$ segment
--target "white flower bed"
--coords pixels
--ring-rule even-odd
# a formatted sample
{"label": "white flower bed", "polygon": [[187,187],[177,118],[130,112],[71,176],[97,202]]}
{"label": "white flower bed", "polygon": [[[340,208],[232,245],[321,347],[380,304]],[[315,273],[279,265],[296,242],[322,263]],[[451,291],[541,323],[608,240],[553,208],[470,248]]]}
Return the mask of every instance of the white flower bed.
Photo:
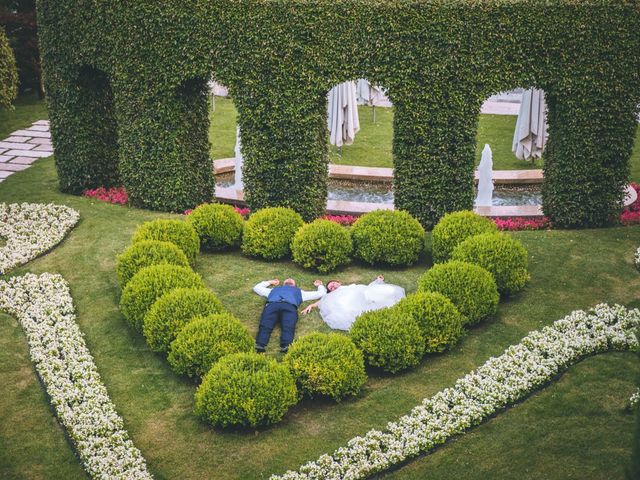
{"label": "white flower bed", "polygon": [[86,470],[95,479],[151,479],[142,455],[129,438],[122,421],[111,402],[75,319],[73,303],[68,286],[61,276],[47,273],[39,276],[30,274],[0,282],[0,309],[16,317],[25,330],[29,344],[31,358],[45,387],[60,421],[66,429]]}
{"label": "white flower bed", "polygon": [[363,437],[356,437],[330,455],[324,455],[294,471],[272,476],[270,480],[303,480],[362,479],[429,450],[476,425],[507,406],[523,399],[533,391],[552,381],[554,377],[584,357],[611,350],[629,350],[638,348],[638,340],[633,332],[640,324],[640,311],[602,304],[589,312],[577,311],[548,327],[529,333],[519,344],[511,346],[499,357],[490,358],[485,364],[457,381],[454,386],[443,390],[413,409],[411,413],[388,425],[386,431],[371,430]]}
{"label": "white flower bed", "polygon": [[79,219],[78,212],[66,206],[50,204],[35,204],[31,203],[11,204],[0,203],[0,236],[6,240],[6,245],[0,248],[0,275],[5,273],[13,267],[26,263],[41,254],[51,249],[61,241],[68,232],[75,226]]}

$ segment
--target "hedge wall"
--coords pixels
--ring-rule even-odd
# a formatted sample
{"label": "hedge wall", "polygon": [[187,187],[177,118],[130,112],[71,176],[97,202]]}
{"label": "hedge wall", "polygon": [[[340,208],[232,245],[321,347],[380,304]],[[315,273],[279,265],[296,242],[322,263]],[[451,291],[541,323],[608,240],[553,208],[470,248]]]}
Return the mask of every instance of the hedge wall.
{"label": "hedge wall", "polygon": [[0,108],[8,109],[12,109],[12,103],[17,94],[18,74],[16,67],[16,63],[13,51],[8,40],[3,27],[0,25]]}
{"label": "hedge wall", "polygon": [[[53,142],[63,191],[75,191],[109,181],[122,181],[138,206],[178,211],[211,198],[214,185],[208,155],[206,81],[211,75],[228,87],[238,110],[245,160],[244,179],[249,207],[290,206],[309,219],[323,213],[326,196],[327,159],[326,92],[341,81],[363,77],[386,87],[395,106],[394,151],[396,204],[430,226],[446,212],[472,207],[475,137],[481,104],[490,94],[519,86],[544,88],[548,98],[550,140],[545,162],[544,211],[559,226],[593,226],[605,224],[620,210],[640,100],[640,10],[637,2],[618,0],[395,0],[256,0],[239,2],[190,0],[118,2],[110,0],[38,0],[43,61],[50,100]],[[87,66],[104,73],[111,88],[90,94],[80,89]]]}

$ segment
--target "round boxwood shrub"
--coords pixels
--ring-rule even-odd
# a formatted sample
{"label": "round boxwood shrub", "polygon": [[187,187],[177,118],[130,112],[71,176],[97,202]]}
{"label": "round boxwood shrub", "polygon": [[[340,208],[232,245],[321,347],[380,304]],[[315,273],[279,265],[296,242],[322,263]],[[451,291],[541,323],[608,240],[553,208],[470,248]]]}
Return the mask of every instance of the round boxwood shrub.
{"label": "round boxwood shrub", "polygon": [[393,307],[398,310],[401,316],[415,321],[419,326],[425,342],[425,352],[431,353],[443,351],[455,344],[464,332],[464,318],[452,302],[442,294],[434,292],[417,292],[406,297]]}
{"label": "round boxwood shrub", "polygon": [[290,246],[295,233],[304,223],[302,217],[292,209],[281,207],[274,207],[260,210],[252,214],[245,224],[242,239],[242,250],[244,254],[272,260],[279,259],[289,255],[291,251]]}
{"label": "round boxwood shrub", "polygon": [[184,221],[164,219],[157,219],[157,220],[146,222],[137,228],[133,236],[132,242],[135,243],[146,240],[151,240],[164,241],[173,243],[182,250],[191,264],[194,263],[200,249],[200,242],[197,234],[193,227]]}
{"label": "round boxwood shrub", "polygon": [[351,337],[355,344],[363,353],[366,361],[369,365],[380,368],[385,371],[393,373],[416,366],[420,361],[425,351],[425,341],[417,322],[411,318],[403,317],[397,309],[390,308],[366,312],[358,317],[352,326],[350,333]]}
{"label": "round boxwood shrub", "polygon": [[475,324],[484,318],[495,313],[499,300],[499,295],[494,277],[488,271],[477,265],[459,261],[450,261],[446,263],[435,265],[419,278],[419,291],[427,291],[438,292],[449,298],[465,318],[465,324]]}
{"label": "round boxwood shrub", "polygon": [[177,288],[205,288],[202,279],[194,271],[186,267],[166,264],[162,265],[155,265],[143,268],[130,280],[122,293],[120,301],[120,309],[127,322],[138,331],[142,331],[144,318],[156,300],[166,293]]}
{"label": "round boxwood shrub", "polygon": [[479,265],[487,270],[494,276],[499,292],[507,295],[521,290],[529,279],[528,266],[528,252],[520,241],[505,233],[485,233],[468,238],[454,249],[452,258],[458,260]]}
{"label": "round boxwood shrub", "polygon": [[214,425],[223,427],[234,426],[248,426],[253,427],[272,424],[281,420],[291,406],[297,402],[298,395],[294,379],[287,367],[265,356],[253,352],[233,354],[224,357],[209,370],[195,394],[195,410],[197,414]]}
{"label": "round boxwood shrub", "polygon": [[327,273],[349,262],[353,247],[351,237],[348,230],[334,222],[322,219],[318,219],[301,227],[295,234],[292,244],[293,261],[305,268],[315,269],[322,273]]}
{"label": "round boxwood shrub", "polygon": [[441,263],[449,260],[453,251],[456,246],[468,238],[475,235],[483,233],[492,233],[497,231],[497,227],[494,222],[471,211],[459,211],[444,215],[434,228],[432,232],[432,255],[434,263]]}
{"label": "round boxwood shrub", "polygon": [[401,211],[377,210],[361,216],[355,223],[351,231],[354,247],[354,256],[370,264],[384,264],[394,266],[401,266],[410,265],[416,262],[424,248],[425,232],[421,224],[407,212]]}
{"label": "round boxwood shrub", "polygon": [[220,313],[224,311],[222,304],[215,294],[209,290],[201,288],[177,288],[166,293],[158,298],[144,317],[143,333],[151,349],[157,352],[164,352],[168,350],[170,344],[189,321],[194,317]]}
{"label": "round boxwood shrub", "polygon": [[178,334],[170,346],[168,360],[175,372],[193,377],[197,376],[201,377],[205,375],[218,360],[224,356],[229,354],[252,351],[254,347],[254,341],[240,321],[228,313],[220,313],[202,317],[193,318]]}
{"label": "round boxwood shrub", "polygon": [[240,242],[243,230],[243,225],[244,221],[241,215],[230,205],[218,204],[203,204],[194,209],[188,216],[188,221],[194,228],[199,236],[202,248],[209,251],[218,251],[238,246]]}
{"label": "round boxwood shrub", "polygon": [[131,278],[141,269],[152,265],[163,264],[170,264],[188,267],[190,263],[183,251],[173,243],[153,240],[144,240],[131,245],[116,258],[116,269],[118,278],[121,288],[124,288]]}
{"label": "round boxwood shrub", "polygon": [[285,357],[284,362],[292,372],[299,390],[302,394],[312,397],[317,395],[328,396],[338,401],[347,396],[357,395],[367,379],[362,352],[358,350],[351,339],[347,336],[336,333],[327,334],[316,332],[300,338],[293,343]]}

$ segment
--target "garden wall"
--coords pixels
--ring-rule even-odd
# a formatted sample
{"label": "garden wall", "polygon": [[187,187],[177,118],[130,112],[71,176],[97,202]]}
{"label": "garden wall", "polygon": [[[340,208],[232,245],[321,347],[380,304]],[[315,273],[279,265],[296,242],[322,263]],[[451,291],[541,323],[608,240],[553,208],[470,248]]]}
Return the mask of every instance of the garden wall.
{"label": "garden wall", "polygon": [[640,5],[632,1],[455,0],[447,1],[317,0],[313,1],[139,0],[132,2],[105,0],[38,0],[40,39],[61,190],[73,193],[101,185],[123,183],[135,205],[152,209],[180,211],[212,198],[214,183],[209,155],[206,81],[211,75],[228,87],[238,111],[243,140],[245,197],[252,209],[276,205],[293,207],[307,219],[323,214],[326,199],[327,156],[326,93],[339,82],[364,77],[387,88],[395,108],[394,149],[396,207],[409,211],[428,227],[446,212],[472,207],[475,138],[481,103],[493,93],[519,86],[534,86],[546,90],[550,139],[545,157],[544,211],[557,226],[596,226],[608,223],[621,208],[640,99]]}

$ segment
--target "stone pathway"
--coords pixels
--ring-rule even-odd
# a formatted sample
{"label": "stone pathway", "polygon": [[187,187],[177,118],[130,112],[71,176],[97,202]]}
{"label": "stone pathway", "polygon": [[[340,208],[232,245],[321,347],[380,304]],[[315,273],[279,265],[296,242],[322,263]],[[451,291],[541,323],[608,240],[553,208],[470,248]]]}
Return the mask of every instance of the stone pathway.
{"label": "stone pathway", "polygon": [[13,132],[10,137],[0,141],[0,183],[15,172],[27,169],[33,163],[40,158],[50,157],[53,153],[53,147],[51,143],[51,136],[49,132],[49,121],[41,120],[33,123],[31,127]]}

